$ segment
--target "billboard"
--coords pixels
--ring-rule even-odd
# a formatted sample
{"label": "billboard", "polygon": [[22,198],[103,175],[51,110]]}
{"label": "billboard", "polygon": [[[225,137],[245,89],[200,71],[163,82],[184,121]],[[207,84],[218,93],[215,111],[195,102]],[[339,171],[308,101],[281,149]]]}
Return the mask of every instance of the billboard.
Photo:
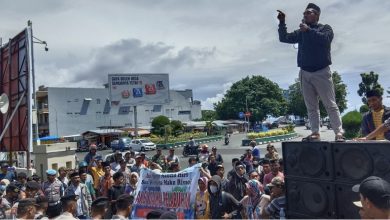
{"label": "billboard", "polygon": [[164,104],[169,103],[170,98],[169,95],[169,74],[109,74],[108,77],[110,96],[111,106],[135,106],[145,104]]}
{"label": "billboard", "polygon": [[31,76],[32,66],[32,43],[31,38],[32,32],[31,27],[28,27],[0,48],[0,94],[7,94],[9,101],[9,106],[8,111],[4,114],[0,114],[0,131],[3,135],[0,144],[0,151],[26,151],[31,150],[32,142],[32,127],[31,123],[32,99],[32,80]]}

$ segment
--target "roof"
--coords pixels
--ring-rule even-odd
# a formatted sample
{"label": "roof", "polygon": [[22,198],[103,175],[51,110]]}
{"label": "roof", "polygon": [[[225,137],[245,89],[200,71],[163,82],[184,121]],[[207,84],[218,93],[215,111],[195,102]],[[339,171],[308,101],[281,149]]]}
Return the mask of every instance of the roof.
{"label": "roof", "polygon": [[110,134],[117,134],[124,133],[124,131],[116,129],[103,129],[99,130],[89,130],[85,132],[82,133],[82,135],[84,135],[88,133],[94,133],[99,135]]}

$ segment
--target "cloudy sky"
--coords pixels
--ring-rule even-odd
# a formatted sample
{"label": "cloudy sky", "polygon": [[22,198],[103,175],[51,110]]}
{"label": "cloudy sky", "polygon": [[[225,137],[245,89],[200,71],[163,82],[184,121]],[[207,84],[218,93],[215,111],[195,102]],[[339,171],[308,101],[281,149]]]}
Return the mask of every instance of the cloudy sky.
{"label": "cloudy sky", "polygon": [[[201,100],[203,109],[212,109],[212,103],[221,99],[225,91],[235,82],[248,75],[262,75],[279,84],[284,89],[293,83],[298,74],[296,63],[296,50],[292,45],[279,43],[277,32],[277,8],[287,13],[286,23],[289,31],[297,29],[308,1],[256,0],[121,0],[114,1],[92,0],[56,0],[0,0],[0,36],[4,42],[24,28],[28,20],[32,20],[34,36],[49,43],[49,51],[45,52],[43,48],[35,44],[36,85],[71,87],[100,87],[107,82],[107,73],[169,73],[171,89],[193,89],[195,99]],[[390,13],[390,1],[380,0],[315,0],[322,10],[320,22],[330,24],[335,34],[332,46],[332,70],[340,73],[348,88],[348,105],[350,110],[360,107],[361,103],[356,91],[361,80],[359,73],[373,71],[379,74],[379,82],[387,89],[390,85]],[[388,97],[384,102],[389,106],[390,102]]]}

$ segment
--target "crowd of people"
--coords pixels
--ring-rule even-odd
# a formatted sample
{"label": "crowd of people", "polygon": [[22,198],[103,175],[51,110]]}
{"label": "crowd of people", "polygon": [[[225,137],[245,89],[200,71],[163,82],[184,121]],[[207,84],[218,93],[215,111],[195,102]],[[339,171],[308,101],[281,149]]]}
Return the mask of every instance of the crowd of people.
{"label": "crowd of people", "polygon": [[[189,157],[187,167],[180,167],[179,158],[175,153],[175,149],[169,149],[168,155],[163,155],[161,148],[156,150],[156,154],[149,158],[142,152],[137,155],[133,152],[116,153],[104,159],[98,153],[95,145],[90,145],[90,151],[78,165],[77,169],[67,169],[62,167],[57,170],[50,169],[46,170],[46,181],[42,180],[36,175],[29,177],[23,172],[16,173],[5,163],[1,165],[0,184],[0,192],[2,196],[0,208],[0,219],[129,219],[132,209],[132,205],[137,195],[137,187],[140,183],[140,172],[142,168],[148,168],[158,173],[169,172],[178,172],[185,168],[193,166],[198,163],[202,163],[194,207],[194,219],[273,219],[286,217],[286,202],[283,163],[274,146],[270,144],[266,147],[267,151],[261,158],[260,149],[253,140],[249,147],[241,157],[232,158],[232,170],[225,170],[223,158],[215,146],[209,152],[207,144],[201,145],[198,157]],[[369,184],[364,185],[364,180],[361,187],[355,186],[354,191],[361,193],[361,201],[354,203],[360,207],[362,216],[383,215],[390,213],[387,205],[387,213],[379,212],[384,205],[380,205],[377,211],[372,211],[379,200],[373,197],[373,193],[385,193],[383,200],[389,203],[389,183],[377,177],[370,177],[375,181],[366,180]],[[177,219],[177,214],[171,210],[165,212],[155,209],[146,214],[145,219],[162,218]],[[377,189],[381,183],[382,189]],[[373,189],[372,184],[378,187]]]}
{"label": "crowd of people", "polygon": [[[61,166],[58,170],[48,169],[45,173],[46,177],[44,182],[39,176],[35,175],[28,177],[26,173],[20,172],[16,173],[6,162],[1,165],[0,184],[0,191],[2,198],[0,209],[0,219],[128,219],[131,212],[131,206],[136,195],[140,172],[142,168],[148,168],[158,173],[167,172],[178,172],[186,167],[180,167],[179,158],[175,153],[175,149],[169,149],[168,155],[163,155],[161,149],[156,149],[156,154],[149,158],[142,152],[137,155],[133,152],[118,152],[104,159],[97,152],[96,146],[92,144],[83,161],[78,163],[77,169],[67,169]],[[188,157],[188,167],[201,163],[199,184],[198,191],[196,195],[195,218],[207,219],[214,218],[245,218],[249,219],[261,216],[266,217],[278,218],[285,207],[283,171],[276,149],[270,144],[267,148],[268,153],[260,160],[260,151],[256,146],[256,142],[251,142],[251,147],[241,157],[232,159],[233,169],[225,173],[224,163],[222,155],[218,153],[215,145],[210,152],[207,145],[201,145],[198,157]],[[145,217],[154,218],[161,215],[165,218],[177,218],[173,212],[165,213],[154,210]]]}

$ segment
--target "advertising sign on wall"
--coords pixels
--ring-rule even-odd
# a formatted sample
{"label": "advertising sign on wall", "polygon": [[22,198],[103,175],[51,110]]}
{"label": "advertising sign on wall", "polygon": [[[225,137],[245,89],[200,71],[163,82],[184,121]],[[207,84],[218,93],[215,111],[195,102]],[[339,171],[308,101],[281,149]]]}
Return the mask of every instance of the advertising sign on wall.
{"label": "advertising sign on wall", "polygon": [[169,74],[109,74],[108,77],[110,96],[111,105],[116,106],[135,106],[143,104],[164,104],[169,103],[170,98],[169,95]]}

